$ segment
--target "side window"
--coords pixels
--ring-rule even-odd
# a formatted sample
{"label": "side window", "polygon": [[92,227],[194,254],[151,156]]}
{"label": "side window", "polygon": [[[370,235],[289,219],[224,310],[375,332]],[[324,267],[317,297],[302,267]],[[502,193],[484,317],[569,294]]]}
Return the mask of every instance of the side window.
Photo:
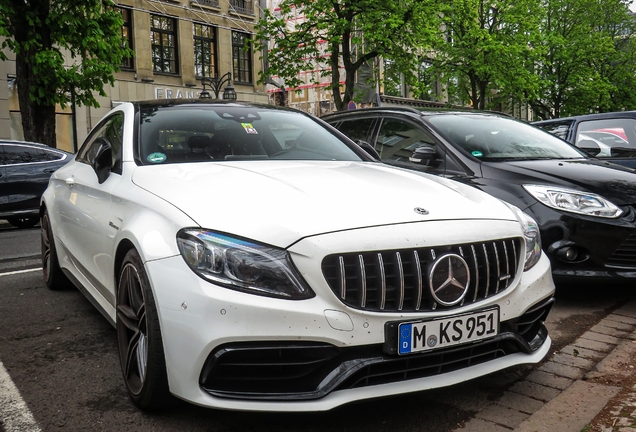
{"label": "side window", "polygon": [[[404,120],[387,118],[382,121],[375,147],[381,157],[382,161],[389,164],[407,168],[421,170],[436,174],[445,174],[446,166],[446,155],[444,150],[438,145],[434,137],[422,127]],[[411,162],[410,159],[416,149],[422,147],[426,147],[434,150],[435,153],[430,158],[419,163]]]}
{"label": "side window", "polygon": [[599,156],[620,156],[621,150],[623,151],[636,148],[636,119],[626,118],[616,118],[612,119],[595,120],[580,122],[577,131],[575,145],[584,140],[590,140],[595,142],[601,149]]}
{"label": "side window", "polygon": [[573,122],[571,121],[563,121],[561,122],[551,122],[546,124],[542,124],[536,125],[540,128],[564,140],[567,140],[568,132]]}
{"label": "side window", "polygon": [[344,121],[337,127],[340,131],[354,141],[358,141],[360,140],[370,142],[369,136],[374,119],[370,118],[368,119],[357,119]]}
{"label": "side window", "polygon": [[122,153],[123,137],[123,120],[124,118],[123,113],[117,113],[114,117],[109,123],[109,124],[105,131],[104,136],[111,144],[113,158],[111,167],[111,171],[116,173],[121,174]]}
{"label": "side window", "polygon": [[99,149],[99,144],[95,142],[100,137],[104,138],[110,142],[113,156],[112,167],[111,171],[117,173],[121,174],[122,143],[124,114],[120,112],[113,115],[106,120],[91,133],[82,146],[79,151],[76,160],[89,164],[93,161]]}
{"label": "side window", "polygon": [[96,155],[97,150],[98,150],[97,146],[93,146],[93,144],[97,138],[103,136],[104,130],[107,124],[102,124],[89,135],[86,139],[77,153],[76,160],[85,163],[90,164]]}
{"label": "side window", "polygon": [[436,149],[436,143],[433,137],[427,132],[418,126],[400,119],[385,119],[382,123],[378,136],[376,145],[376,149],[380,155],[382,160],[408,161],[416,148],[424,146],[430,147]]}
{"label": "side window", "polygon": [[40,162],[44,160],[43,156],[39,151],[39,149],[28,146],[16,145],[5,145],[5,162],[8,165],[30,163],[36,162]]}
{"label": "side window", "polygon": [[62,159],[63,155],[60,153],[55,152],[42,149],[37,150],[39,151],[41,158],[42,161],[53,161],[57,160]]}

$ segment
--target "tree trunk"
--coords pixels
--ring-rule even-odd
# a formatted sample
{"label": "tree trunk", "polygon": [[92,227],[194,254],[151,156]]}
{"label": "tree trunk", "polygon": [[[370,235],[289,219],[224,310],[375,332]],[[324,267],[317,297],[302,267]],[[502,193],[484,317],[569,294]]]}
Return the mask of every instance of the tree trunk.
{"label": "tree trunk", "polygon": [[55,106],[47,106],[38,104],[30,100],[29,93],[30,84],[33,79],[31,70],[21,55],[16,55],[16,78],[24,138],[25,140],[44,144],[54,148],[56,147],[56,129]]}
{"label": "tree trunk", "polygon": [[478,109],[481,110],[486,110],[487,88],[488,90],[487,85],[489,80],[481,80],[479,84],[479,86],[480,100]]}
{"label": "tree trunk", "polygon": [[332,43],[331,48],[331,85],[332,95],[337,112],[343,110],[343,102],[342,97],[340,92],[339,75],[339,63],[340,51],[338,43]]}
{"label": "tree trunk", "polygon": [[[39,48],[23,49],[16,54],[16,80],[24,137],[26,141],[42,143],[56,148],[56,131],[55,106],[43,105],[31,100],[30,93],[30,87],[38,88],[43,85],[33,70],[33,66],[29,61],[35,58],[35,51]],[[48,0],[41,0],[29,2],[23,2],[16,0],[12,2],[16,13],[10,18],[14,31],[16,42],[23,47],[33,37],[30,33],[32,24],[28,22],[24,8],[29,7],[36,12],[41,21],[45,23],[49,12],[50,4]],[[49,27],[42,26],[38,30],[44,50],[52,46]]]}

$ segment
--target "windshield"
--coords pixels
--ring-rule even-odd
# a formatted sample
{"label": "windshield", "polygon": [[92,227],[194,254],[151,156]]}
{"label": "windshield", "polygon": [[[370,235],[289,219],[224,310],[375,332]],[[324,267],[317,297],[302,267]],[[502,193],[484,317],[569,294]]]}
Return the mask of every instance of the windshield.
{"label": "windshield", "polygon": [[236,160],[328,160],[359,161],[362,157],[320,124],[303,114],[270,108],[194,104],[188,105],[146,107],[141,109],[140,117],[139,154],[143,165]]}
{"label": "windshield", "polygon": [[429,115],[428,120],[450,141],[468,152],[475,157],[485,161],[548,159],[567,159],[584,158],[585,154],[572,146],[548,133],[529,125],[512,119],[489,115],[478,115],[472,114],[450,115]]}

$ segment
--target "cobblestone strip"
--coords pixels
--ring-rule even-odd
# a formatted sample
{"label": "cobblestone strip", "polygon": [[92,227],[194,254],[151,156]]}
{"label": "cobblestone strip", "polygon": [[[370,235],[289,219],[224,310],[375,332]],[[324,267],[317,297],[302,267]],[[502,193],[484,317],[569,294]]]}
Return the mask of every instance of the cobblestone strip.
{"label": "cobblestone strip", "polygon": [[[526,422],[535,413],[594,368],[598,361],[606,357],[618,344],[627,339],[636,339],[636,301],[622,307],[606,317],[572,343],[550,357],[547,361],[505,392],[502,397],[479,412],[455,432],[508,431],[518,428],[521,423]],[[629,411],[630,417],[621,417],[617,421],[625,430],[634,431],[630,426],[636,423],[636,387],[624,405],[616,409],[617,415]],[[604,432],[624,431],[618,427],[608,429]],[[597,413],[586,413],[590,422]],[[567,425],[563,425],[560,431],[568,431]]]}
{"label": "cobblestone strip", "polygon": [[626,395],[626,397],[622,399],[620,403],[614,407],[610,413],[612,416],[612,424],[600,426],[601,432],[634,432],[634,428],[636,427],[636,385],[635,385],[632,392]]}

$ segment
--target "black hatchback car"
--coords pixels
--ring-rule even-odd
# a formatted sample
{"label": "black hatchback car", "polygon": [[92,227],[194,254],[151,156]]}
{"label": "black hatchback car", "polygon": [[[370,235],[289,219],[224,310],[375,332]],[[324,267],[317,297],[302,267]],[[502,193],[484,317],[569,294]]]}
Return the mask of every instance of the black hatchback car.
{"label": "black hatchback car", "polygon": [[53,172],[71,160],[72,154],[40,144],[20,141],[0,141],[0,219],[5,219],[11,224],[17,227],[24,228],[32,227],[38,223],[39,217],[40,198],[48,185],[49,179]]}
{"label": "black hatchback car", "polygon": [[594,157],[634,168],[636,168],[636,111],[622,111],[591,114],[544,120],[531,123],[575,145]]}
{"label": "black hatchback car", "polygon": [[324,120],[372,152],[376,152],[381,161],[392,165],[446,177],[472,185],[522,209],[539,223],[544,251],[550,256],[555,280],[605,278],[636,278],[636,170],[588,157],[583,151],[538,128],[502,115],[476,112],[424,111],[408,108],[381,107],[340,112],[324,116]]}

